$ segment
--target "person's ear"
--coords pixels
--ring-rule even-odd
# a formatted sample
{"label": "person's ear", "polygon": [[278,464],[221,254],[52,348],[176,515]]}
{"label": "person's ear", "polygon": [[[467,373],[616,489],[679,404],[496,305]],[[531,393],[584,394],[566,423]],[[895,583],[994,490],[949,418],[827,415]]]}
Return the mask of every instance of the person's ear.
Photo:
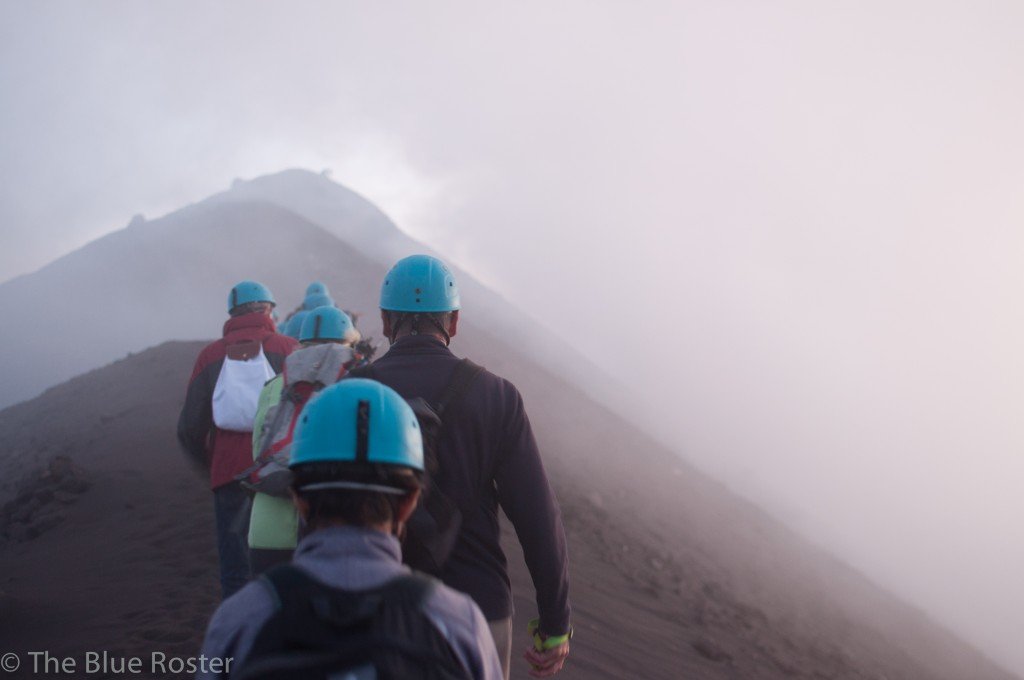
{"label": "person's ear", "polygon": [[415,510],[421,494],[421,490],[417,489],[410,492],[399,501],[397,508],[397,513],[392,522],[391,528],[392,534],[402,541],[405,539],[406,522]]}
{"label": "person's ear", "polygon": [[308,522],[309,507],[309,502],[297,494],[291,489],[291,495],[292,501],[298,512],[303,522]]}
{"label": "person's ear", "polygon": [[390,314],[385,310],[381,310],[382,331],[384,336],[390,339],[392,336],[392,331],[390,319]]}
{"label": "person's ear", "polygon": [[421,489],[417,488],[406,495],[401,499],[398,505],[398,515],[396,519],[403,524],[405,523],[415,510],[421,495]]}
{"label": "person's ear", "polygon": [[459,317],[459,310],[454,310],[451,314],[448,332],[449,337],[454,337],[457,332],[457,328]]}

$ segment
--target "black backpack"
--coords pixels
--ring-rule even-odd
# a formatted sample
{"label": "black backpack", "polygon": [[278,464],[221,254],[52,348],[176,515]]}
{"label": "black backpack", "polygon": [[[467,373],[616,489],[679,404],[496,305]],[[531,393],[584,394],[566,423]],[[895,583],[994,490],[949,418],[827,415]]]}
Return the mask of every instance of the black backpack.
{"label": "black backpack", "polygon": [[377,588],[364,591],[349,591],[329,587],[292,563],[272,568],[261,577],[273,589],[278,605],[276,612],[261,628],[248,655],[231,675],[238,680],[327,680],[351,673],[353,678],[374,677],[381,680],[466,680],[470,677],[448,642],[423,611],[423,607],[437,583],[434,579],[416,573],[398,577]]}
{"label": "black backpack", "polygon": [[[418,419],[423,439],[425,466],[425,487],[418,506],[407,522],[405,535],[402,540],[403,561],[414,569],[432,575],[438,575],[452,552],[461,528],[462,516],[456,504],[433,483],[439,472],[438,445],[446,426],[454,420],[465,394],[473,381],[483,368],[467,359],[462,359],[457,365],[450,380],[435,403],[431,404],[421,397],[407,399]],[[346,377],[357,377],[375,379],[374,364],[351,370]]]}

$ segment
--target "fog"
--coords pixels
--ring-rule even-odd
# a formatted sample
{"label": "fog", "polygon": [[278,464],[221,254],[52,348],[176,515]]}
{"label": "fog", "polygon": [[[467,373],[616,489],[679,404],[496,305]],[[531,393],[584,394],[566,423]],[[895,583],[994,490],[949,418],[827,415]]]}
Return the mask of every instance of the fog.
{"label": "fog", "polygon": [[621,406],[684,456],[1020,673],[1024,671],[1023,502],[1024,322],[1017,299],[1024,288],[1024,89],[1020,2],[807,2],[618,3],[414,4],[126,2],[0,4],[0,281],[26,273],[143,213],[152,218],[227,187],[231,180],[292,167],[320,168],[377,203],[406,231],[447,255],[631,387]]}

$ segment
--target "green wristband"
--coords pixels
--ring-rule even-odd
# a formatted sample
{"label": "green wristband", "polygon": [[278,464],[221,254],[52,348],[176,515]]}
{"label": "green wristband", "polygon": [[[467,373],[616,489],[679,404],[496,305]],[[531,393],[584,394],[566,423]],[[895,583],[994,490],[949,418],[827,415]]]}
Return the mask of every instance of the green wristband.
{"label": "green wristband", "polygon": [[545,651],[559,646],[566,643],[572,638],[573,633],[573,629],[570,625],[569,631],[563,635],[542,637],[539,630],[539,619],[534,619],[529,621],[528,626],[528,633],[533,639],[534,646],[537,651]]}

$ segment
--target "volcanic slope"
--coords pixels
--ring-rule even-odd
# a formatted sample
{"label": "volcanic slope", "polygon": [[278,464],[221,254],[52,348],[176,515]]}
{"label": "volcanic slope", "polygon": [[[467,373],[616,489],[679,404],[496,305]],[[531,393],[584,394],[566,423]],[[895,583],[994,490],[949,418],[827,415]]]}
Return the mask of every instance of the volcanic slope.
{"label": "volcanic slope", "polygon": [[[1012,677],[916,611],[876,588],[851,570],[807,544],[697,472],[588,397],[481,330],[456,337],[453,348],[516,380],[524,393],[564,515],[569,541],[576,636],[563,678],[871,678],[1006,679]],[[216,604],[217,579],[210,494],[201,475],[186,463],[175,442],[174,428],[192,363],[202,343],[169,342],[88,373],[0,413],[1,461],[12,480],[0,501],[27,490],[0,518],[0,638],[6,653],[44,650],[81,659],[87,651],[108,651],[114,656],[195,655],[207,618]],[[506,531],[516,602],[516,648],[525,646],[524,625],[534,615],[533,594],[513,533]],[[66,462],[54,463],[47,475],[36,471],[60,455],[69,459],[75,471],[67,488]],[[527,678],[523,661],[514,658],[514,678]]]}
{"label": "volcanic slope", "polygon": [[[0,356],[1,408],[37,395],[44,389],[123,356],[170,339],[202,339],[222,324],[228,290],[241,279],[259,279],[274,291],[284,315],[297,305],[310,280],[324,280],[342,307],[367,314],[359,324],[364,331],[379,333],[379,323],[374,317],[377,288],[387,268],[400,257],[431,250],[402,232],[373,204],[352,191],[320,175],[302,170],[288,170],[248,181],[236,180],[233,188],[154,220],[139,219],[29,274],[0,284],[0,318],[7,320],[0,332],[5,352]],[[479,325],[520,335],[520,346],[529,347],[541,365],[590,388],[607,391],[612,383],[595,367],[569,350],[565,343],[454,265],[464,302]]]}

